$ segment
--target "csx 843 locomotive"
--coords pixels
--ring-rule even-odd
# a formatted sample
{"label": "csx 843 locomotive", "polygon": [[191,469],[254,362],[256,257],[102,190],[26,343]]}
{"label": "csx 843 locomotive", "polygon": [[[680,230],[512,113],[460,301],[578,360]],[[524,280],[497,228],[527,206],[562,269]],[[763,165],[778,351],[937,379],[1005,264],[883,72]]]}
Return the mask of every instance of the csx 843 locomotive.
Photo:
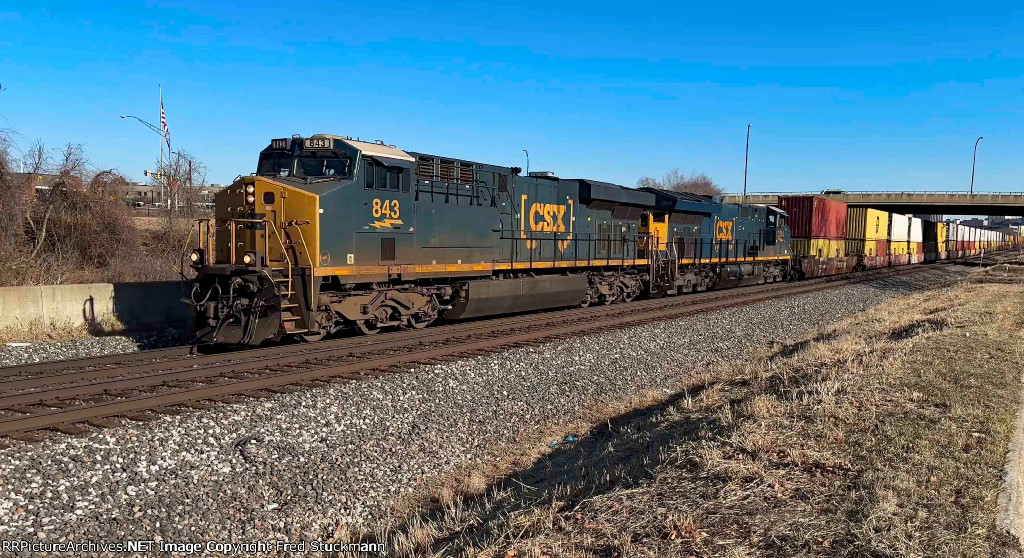
{"label": "csx 843 locomotive", "polygon": [[772,207],[720,204],[712,198],[648,188],[633,189],[588,179],[562,179],[545,172],[522,176],[520,169],[405,151],[392,146],[329,135],[275,139],[261,152],[256,174],[240,178],[217,196],[215,220],[199,223],[200,247],[190,255],[197,272],[190,299],[196,310],[197,341],[210,343],[255,344],[293,334],[309,341],[345,329],[370,334],[392,327],[422,328],[438,319],[460,319],[549,308],[603,304],[724,287],[784,280],[790,273],[790,236],[785,213]]}

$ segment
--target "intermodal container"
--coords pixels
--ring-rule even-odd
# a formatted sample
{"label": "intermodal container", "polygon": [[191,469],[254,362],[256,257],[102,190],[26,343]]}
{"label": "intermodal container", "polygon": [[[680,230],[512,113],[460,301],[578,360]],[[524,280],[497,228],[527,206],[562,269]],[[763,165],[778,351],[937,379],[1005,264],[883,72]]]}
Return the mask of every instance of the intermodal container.
{"label": "intermodal container", "polygon": [[910,226],[911,218],[905,215],[893,213],[891,216],[891,223],[889,240],[894,243],[900,242],[905,243],[909,241],[910,236]]}
{"label": "intermodal container", "polygon": [[865,268],[887,267],[889,263],[889,244],[887,240],[868,240],[850,239],[848,238],[845,242],[847,257],[856,256],[858,260],[854,263],[862,264]]}
{"label": "intermodal container", "polygon": [[[956,245],[957,223],[947,223],[947,230],[945,248],[948,252],[954,252],[957,250]],[[949,256],[953,258],[953,255]]]}
{"label": "intermodal container", "polygon": [[935,225],[935,257],[940,260],[948,258],[948,246],[947,237],[949,230],[948,225],[943,222],[937,222]]}
{"label": "intermodal container", "polygon": [[923,222],[921,218],[911,217],[911,222],[909,240],[913,243],[921,243],[924,241],[923,234]]}
{"label": "intermodal container", "polygon": [[788,214],[788,223],[791,230],[792,237],[822,239],[846,239],[847,207],[845,203],[815,196],[779,196],[779,207]]}
{"label": "intermodal container", "polygon": [[831,258],[838,258],[846,256],[846,241],[842,239],[812,238],[791,238],[791,245],[794,255],[818,258],[822,259]]}
{"label": "intermodal container", "polygon": [[847,213],[846,239],[878,240],[888,240],[889,213],[878,209],[859,207],[849,207]]}

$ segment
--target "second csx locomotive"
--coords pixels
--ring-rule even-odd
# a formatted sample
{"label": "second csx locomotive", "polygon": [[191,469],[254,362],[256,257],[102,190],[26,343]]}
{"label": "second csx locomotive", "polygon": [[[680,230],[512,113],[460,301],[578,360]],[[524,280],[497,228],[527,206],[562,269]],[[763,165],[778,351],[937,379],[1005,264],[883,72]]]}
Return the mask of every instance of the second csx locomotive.
{"label": "second csx locomotive", "polygon": [[214,343],[253,344],[294,334],[310,341],[346,328],[368,334],[392,327],[421,328],[440,318],[457,319],[558,307],[604,304],[737,285],[781,281],[790,276],[791,248],[785,212],[766,206],[721,204],[712,198],[649,188],[633,189],[588,179],[562,179],[545,172],[522,176],[520,169],[405,151],[392,146],[329,135],[275,139],[261,152],[256,174],[239,178],[217,196],[215,219],[200,224],[201,246],[190,256],[198,273],[193,283],[191,302],[196,310],[198,341]]}

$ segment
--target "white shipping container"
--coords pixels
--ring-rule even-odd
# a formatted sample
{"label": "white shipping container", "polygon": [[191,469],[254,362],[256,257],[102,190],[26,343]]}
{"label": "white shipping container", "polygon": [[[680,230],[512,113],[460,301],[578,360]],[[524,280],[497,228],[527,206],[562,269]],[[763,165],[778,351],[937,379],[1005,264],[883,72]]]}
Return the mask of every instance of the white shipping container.
{"label": "white shipping container", "polygon": [[909,236],[910,216],[894,213],[891,216],[890,242],[908,242]]}
{"label": "white shipping container", "polygon": [[923,243],[923,224],[922,219],[918,218],[911,218],[910,237],[910,241],[916,243]]}
{"label": "white shipping container", "polygon": [[957,225],[957,233],[956,240],[961,241],[965,241],[968,227],[964,225]]}

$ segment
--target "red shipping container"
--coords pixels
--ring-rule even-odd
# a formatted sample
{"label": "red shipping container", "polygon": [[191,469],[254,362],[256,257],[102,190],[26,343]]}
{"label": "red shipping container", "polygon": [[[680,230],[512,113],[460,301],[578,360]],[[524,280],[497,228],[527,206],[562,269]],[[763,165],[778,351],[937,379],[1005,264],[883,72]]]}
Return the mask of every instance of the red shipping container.
{"label": "red shipping container", "polygon": [[800,196],[779,196],[779,207],[788,214],[788,224],[791,230],[791,236],[795,238],[812,238],[845,239],[846,235],[847,207],[845,203],[810,195]]}

